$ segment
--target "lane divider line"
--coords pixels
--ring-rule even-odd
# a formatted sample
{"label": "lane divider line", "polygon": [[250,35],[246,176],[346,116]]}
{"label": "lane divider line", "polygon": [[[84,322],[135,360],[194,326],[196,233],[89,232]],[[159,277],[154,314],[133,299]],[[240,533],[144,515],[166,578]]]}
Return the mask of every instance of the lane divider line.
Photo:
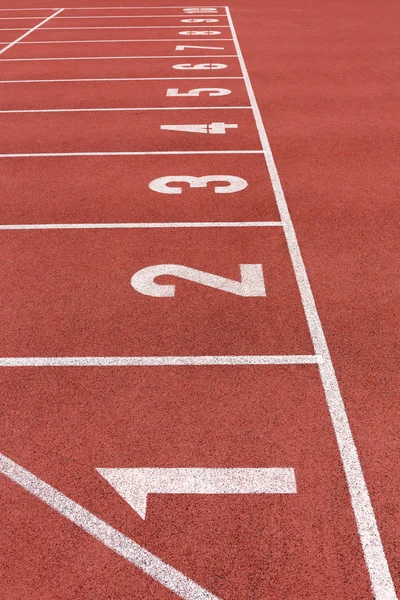
{"label": "lane divider line", "polygon": [[159,228],[191,228],[246,227],[282,227],[281,221],[270,221],[252,222],[248,222],[170,222],[138,223],[80,223],[72,224],[68,223],[54,224],[20,224],[0,225],[0,230],[38,230],[71,229],[136,229]]}
{"label": "lane divider line", "polygon": [[54,113],[77,112],[115,112],[138,111],[153,111],[200,110],[251,110],[251,106],[207,106],[203,107],[189,106],[183,107],[109,107],[87,108],[72,108],[50,109],[34,109],[0,110],[0,114],[29,113]]}
{"label": "lane divider line", "polygon": [[229,8],[226,8],[227,13],[239,60],[250,100],[263,149],[265,159],[270,176],[288,247],[304,310],[316,354],[324,359],[319,364],[320,375],[347,482],[358,531],[374,595],[376,600],[398,600],[385,554],[377,523],[350,426],[321,322],[286,200],[257,102],[239,43]]}
{"label": "lane divider line", "polygon": [[4,48],[0,50],[0,54],[3,54],[5,51],[13,46],[43,25],[47,22],[54,18],[64,10],[63,7],[56,12],[52,14],[36,25],[30,29],[24,34],[12,42],[10,43]]}
{"label": "lane divider line", "polygon": [[0,453],[0,472],[8,478],[46,504],[71,522],[157,581],[162,585],[186,600],[218,600],[218,598],[197,584],[189,578],[102,520],[89,511],[6,456]]}
{"label": "lane divider line", "polygon": [[0,358],[0,367],[81,367],[98,366],[102,367],[145,366],[209,366],[232,365],[282,365],[319,364],[323,361],[322,357],[314,355],[251,355],[235,356],[116,356],[108,357],[94,356],[46,357],[6,357]]}
{"label": "lane divider line", "polygon": [[[169,38],[155,39],[149,38],[147,39],[110,39],[102,40],[104,39],[82,40],[78,39],[76,40],[44,40],[29,42],[21,42],[20,44],[30,45],[39,44],[58,44],[74,43],[72,44],[81,43],[111,43],[152,42],[182,42],[182,38],[178,39],[167,39]],[[217,42],[228,41],[233,41],[233,38],[218,38]],[[204,43],[202,40],[202,44]]]}
{"label": "lane divider line", "polygon": [[[70,57],[44,57],[20,58],[0,59],[0,62],[13,62],[48,61],[73,60],[99,60],[132,59],[170,59],[175,60],[185,58],[183,59],[214,58],[237,58],[237,54],[223,55],[185,55],[177,57],[171,55],[163,56],[156,56],[152,55],[148,56],[98,56]],[[17,40],[1,51],[0,54],[17,42]]]}
{"label": "lane divider line", "polygon": [[159,155],[200,155],[245,154],[263,154],[263,150],[223,150],[221,151],[161,151],[137,152],[133,151],[109,152],[83,152],[39,153],[24,153],[0,154],[0,158],[7,158],[58,157],[91,156],[136,156]]}
{"label": "lane divider line", "polygon": [[224,77],[222,76],[212,76],[208,77],[175,77],[131,78],[82,78],[60,79],[42,79],[20,80],[0,80],[0,84],[15,83],[43,83],[66,82],[81,82],[126,81],[158,81],[181,80],[191,81],[204,80],[234,80],[243,80],[243,77],[239,76]]}

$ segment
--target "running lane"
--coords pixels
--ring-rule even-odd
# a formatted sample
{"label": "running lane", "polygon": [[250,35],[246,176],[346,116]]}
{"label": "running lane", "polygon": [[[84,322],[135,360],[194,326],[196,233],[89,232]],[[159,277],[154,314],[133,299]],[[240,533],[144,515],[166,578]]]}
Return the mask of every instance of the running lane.
{"label": "running lane", "polygon": [[[1,458],[2,595],[7,598],[154,598],[249,599],[304,598],[395,600],[399,582],[398,433],[395,333],[398,320],[395,141],[398,98],[395,90],[397,6],[359,3],[268,3],[233,0],[230,10],[244,56],[244,63],[225,8],[176,8],[172,2],[149,8],[97,8],[93,0],[80,9],[67,8],[1,54],[0,96],[2,203],[0,210],[1,284]],[[355,443],[347,427],[316,314],[313,308],[251,90],[252,83],[262,113],[337,374]],[[2,47],[56,12],[45,0],[40,11],[6,2],[0,6],[0,27],[6,29]],[[259,469],[284,471],[292,483],[275,483],[267,491],[264,471],[261,494],[245,491],[245,479]],[[103,470],[130,469],[143,474],[146,468],[158,470],[151,480],[111,485]],[[206,493],[203,481],[173,483],[173,469],[202,469],[212,476]],[[130,499],[140,486],[149,486],[145,516]],[[231,478],[218,493],[217,468]],[[236,493],[228,492],[236,469],[242,469]]]}

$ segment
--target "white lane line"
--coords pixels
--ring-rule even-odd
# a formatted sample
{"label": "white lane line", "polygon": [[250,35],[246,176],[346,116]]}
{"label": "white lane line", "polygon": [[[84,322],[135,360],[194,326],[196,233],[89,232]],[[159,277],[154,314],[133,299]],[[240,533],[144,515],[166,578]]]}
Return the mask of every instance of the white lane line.
{"label": "white lane line", "polygon": [[[138,6],[125,7],[127,6],[121,7],[69,7],[64,10],[121,10],[144,9],[160,9],[191,8],[190,6],[184,5],[182,6],[151,6],[137,7]],[[24,8],[0,8],[0,12],[7,11],[15,12],[16,11],[22,11],[26,10],[28,11],[45,10],[49,10],[49,8],[34,8],[26,7]],[[221,5],[213,5],[213,8],[225,8],[225,6]]]}
{"label": "white lane line", "polygon": [[49,16],[39,23],[27,31],[21,36],[12,42],[7,45],[6,47],[1,50],[0,49],[0,54],[4,53],[5,51],[13,46],[30,34],[36,30],[50,20],[54,18],[65,9],[61,9]]}
{"label": "white lane line", "polygon": [[[185,28],[185,24],[180,25],[176,26],[100,26],[78,27],[46,27],[45,29],[46,31],[61,30],[84,30],[111,29],[180,29]],[[194,25],[190,24],[190,29],[209,30],[209,27],[199,26]],[[229,25],[218,25],[218,29],[225,28],[229,29]]]}
{"label": "white lane line", "polygon": [[[81,39],[73,40],[50,40],[27,42],[22,42],[20,43],[26,45],[47,44],[60,44],[93,43],[120,43],[143,42],[182,42],[182,38],[178,39],[174,38],[174,39],[163,38],[159,39],[148,38],[150,39],[105,39],[79,40]],[[233,41],[233,38],[224,38],[222,39],[218,38],[218,42],[225,41]],[[211,39],[206,41],[211,42]]]}
{"label": "white lane line", "polygon": [[131,223],[80,223],[40,224],[20,224],[0,225],[0,230],[42,230],[65,229],[135,229],[160,228],[196,228],[241,227],[279,227],[283,225],[280,221],[262,221],[252,222],[187,222]]}
{"label": "white lane line", "polygon": [[236,356],[225,356],[130,356],[94,357],[88,356],[80,357],[76,356],[64,357],[8,357],[0,358],[0,367],[78,367],[99,366],[103,367],[144,366],[199,366],[206,365],[210,366],[223,365],[272,365],[303,364],[319,364],[323,358],[313,355],[280,355],[276,356],[264,355]]}
{"label": "white lane line", "polygon": [[[237,58],[236,54],[231,55],[183,55],[175,56],[171,55],[163,56],[157,56],[153,55],[149,56],[94,56],[72,57],[44,57],[22,58],[0,59],[0,62],[17,62],[40,61],[49,61],[72,60],[108,60],[135,59],[133,60],[142,59],[165,59],[178,60],[182,59],[215,58]],[[5,51],[3,49],[0,54]],[[14,44],[14,41],[10,46]]]}
{"label": "white lane line", "polygon": [[0,453],[0,472],[80,528],[167,588],[185,600],[218,600],[218,598],[138,544],[100,519],[77,503],[4,455]]}
{"label": "white lane line", "polygon": [[0,31],[29,31],[29,28],[0,28]]}
{"label": "white lane line", "polygon": [[[74,16],[57,17],[60,19],[67,19],[71,20],[84,19],[114,19],[119,18],[124,19],[135,18],[133,19],[142,18],[178,18],[176,17],[185,18],[192,17],[195,15],[182,14],[178,15],[107,15],[97,16],[93,15],[89,16]],[[220,14],[216,13],[213,15],[208,15],[206,17],[211,17],[226,18],[226,14]],[[202,15],[205,17],[206,15]]]}
{"label": "white lane line", "polygon": [[63,157],[86,156],[131,156],[166,155],[205,155],[256,154],[263,154],[263,150],[224,150],[220,151],[158,151],[140,152],[136,151],[106,152],[80,152],[28,153],[20,153],[0,154],[0,158],[7,158],[50,157]]}
{"label": "white lane line", "polygon": [[54,113],[77,112],[105,112],[148,111],[155,111],[198,110],[251,110],[251,106],[217,106],[195,107],[187,106],[189,107],[120,107],[114,108],[110,107],[98,108],[73,108],[51,109],[32,109],[10,110],[0,110],[0,114],[27,113]]}
{"label": "white lane line", "polygon": [[18,80],[0,80],[0,84],[17,83],[38,83],[71,82],[88,82],[131,81],[158,81],[181,80],[189,81],[204,80],[220,80],[218,79],[227,80],[243,80],[243,77],[239,76],[235,77],[212,76],[210,77],[158,77],[148,78],[144,77],[140,78],[92,78],[66,79],[40,79]]}
{"label": "white lane line", "polygon": [[361,543],[374,595],[376,600],[398,600],[389,568],[360,462],[328,347],[291,218],[266,132],[233,24],[229,8],[226,7],[228,18],[253,111],[282,222],[289,251],[316,355],[322,356],[323,361],[320,365],[320,374],[340,454],[346,477]]}

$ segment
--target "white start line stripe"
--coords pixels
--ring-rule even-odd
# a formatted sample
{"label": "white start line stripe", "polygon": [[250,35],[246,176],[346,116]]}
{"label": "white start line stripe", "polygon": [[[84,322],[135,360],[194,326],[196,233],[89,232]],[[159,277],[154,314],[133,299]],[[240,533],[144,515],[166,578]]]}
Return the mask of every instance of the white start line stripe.
{"label": "white start line stripe", "polygon": [[137,152],[133,151],[109,152],[71,152],[49,153],[24,153],[0,154],[0,158],[51,157],[62,157],[85,156],[131,156],[164,155],[200,155],[245,154],[263,154],[263,150],[224,150],[222,151],[161,151]]}
{"label": "white start line stripe", "polygon": [[[169,59],[176,60],[176,57],[170,55],[156,56],[153,55],[147,56],[140,55],[142,56],[94,56],[72,57],[45,57],[23,58],[0,59],[0,62],[19,62],[42,61],[54,61],[71,60],[75,61],[80,60],[117,60],[128,59],[132,60],[145,59]],[[225,55],[219,54],[221,55],[180,55],[178,59],[187,58],[237,58],[236,54]],[[17,40],[0,52],[4,52],[7,48],[19,41]]]}
{"label": "white start line stripe", "polygon": [[214,77],[164,77],[156,78],[158,77],[148,78],[143,77],[141,78],[89,78],[82,78],[74,79],[76,78],[64,79],[39,79],[17,80],[0,80],[0,84],[17,83],[38,83],[71,82],[98,82],[121,81],[158,81],[181,80],[193,81],[200,80],[228,80],[232,79],[237,80],[243,80],[243,77],[222,77],[216,76]]}
{"label": "white start line stripe", "polygon": [[0,367],[86,367],[90,366],[129,367],[152,366],[209,366],[232,365],[272,365],[303,364],[318,364],[323,360],[320,356],[308,355],[251,355],[249,356],[144,356],[121,356],[103,357],[99,356],[67,357],[6,357],[0,358]]}
{"label": "white start line stripe", "polygon": [[0,225],[0,230],[20,230],[53,229],[127,229],[166,228],[196,228],[241,227],[281,227],[282,223],[278,221],[262,221],[260,222],[184,222],[142,223],[77,223],[73,224],[69,223],[51,224],[6,224]]}
{"label": "white start line stripe", "polygon": [[187,106],[185,107],[121,107],[77,108],[47,109],[31,109],[9,110],[0,110],[0,114],[19,113],[53,113],[76,112],[114,112],[123,111],[121,112],[130,111],[155,111],[198,110],[251,110],[251,106],[215,106],[197,107]]}

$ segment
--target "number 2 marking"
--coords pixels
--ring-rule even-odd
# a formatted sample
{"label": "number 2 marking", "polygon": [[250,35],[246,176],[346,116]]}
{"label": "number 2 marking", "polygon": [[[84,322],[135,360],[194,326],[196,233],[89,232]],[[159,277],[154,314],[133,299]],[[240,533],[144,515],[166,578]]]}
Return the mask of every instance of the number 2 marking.
{"label": "number 2 marking", "polygon": [[162,264],[158,265],[146,267],[136,272],[131,279],[131,286],[138,292],[144,295],[155,297],[175,297],[175,285],[158,284],[153,280],[162,275],[169,275],[184,279],[225,292],[244,297],[266,297],[266,291],[262,266],[261,264],[240,264],[241,281],[237,281],[182,265],[170,264]]}

